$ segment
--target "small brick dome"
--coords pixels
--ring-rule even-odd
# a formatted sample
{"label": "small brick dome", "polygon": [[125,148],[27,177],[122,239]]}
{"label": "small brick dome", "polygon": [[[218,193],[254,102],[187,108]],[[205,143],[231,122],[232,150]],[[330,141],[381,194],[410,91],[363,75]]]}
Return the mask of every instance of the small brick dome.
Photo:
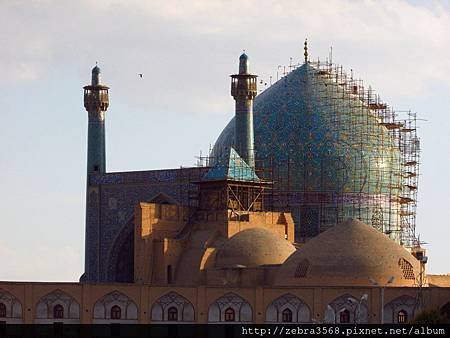
{"label": "small brick dome", "polygon": [[249,268],[263,265],[282,264],[296,249],[290,242],[270,230],[263,228],[251,228],[239,232],[226,241],[224,245],[217,252],[215,260],[215,268],[245,267]]}

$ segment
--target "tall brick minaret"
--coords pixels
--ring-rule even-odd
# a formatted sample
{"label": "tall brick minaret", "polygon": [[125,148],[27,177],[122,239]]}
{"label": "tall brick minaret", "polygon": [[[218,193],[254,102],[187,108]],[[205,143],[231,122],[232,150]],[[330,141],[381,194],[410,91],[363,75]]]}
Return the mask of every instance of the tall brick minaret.
{"label": "tall brick minaret", "polygon": [[84,106],[88,113],[88,135],[87,158],[87,180],[86,203],[86,221],[85,244],[85,272],[81,279],[83,281],[98,281],[100,277],[100,263],[99,258],[101,213],[100,210],[100,187],[92,181],[92,175],[106,173],[105,126],[105,114],[109,104],[109,97],[108,92],[109,88],[101,83],[101,74],[99,66],[95,66],[92,70],[91,84],[84,87]]}
{"label": "tall brick minaret", "polygon": [[240,56],[239,63],[239,74],[231,75],[232,80],[231,85],[231,94],[235,100],[235,148],[239,154],[250,167],[255,168],[254,142],[253,119],[253,101],[257,93],[257,75],[253,75],[249,73],[249,67],[248,56],[244,53]]}

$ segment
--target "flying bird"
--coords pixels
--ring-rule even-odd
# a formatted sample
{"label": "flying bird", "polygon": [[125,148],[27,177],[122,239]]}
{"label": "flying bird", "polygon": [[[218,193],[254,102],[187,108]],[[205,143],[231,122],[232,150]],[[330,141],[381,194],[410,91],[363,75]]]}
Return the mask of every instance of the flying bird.
{"label": "flying bird", "polygon": [[143,78],[143,74],[141,73],[138,74],[140,78]]}

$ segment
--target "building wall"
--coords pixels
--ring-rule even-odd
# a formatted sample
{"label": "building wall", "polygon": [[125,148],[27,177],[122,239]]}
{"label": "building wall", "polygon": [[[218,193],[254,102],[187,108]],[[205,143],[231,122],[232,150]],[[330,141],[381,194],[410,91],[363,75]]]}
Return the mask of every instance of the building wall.
{"label": "building wall", "polygon": [[[365,318],[359,317],[360,322],[380,323],[380,312],[381,287],[327,287],[271,288],[176,287],[124,284],[43,283],[35,282],[0,282],[0,303],[12,298],[21,305],[22,313],[0,318],[0,321],[31,323],[45,322],[86,323],[140,323],[167,322],[168,309],[178,306],[178,321],[186,321],[204,323],[223,320],[224,312],[228,307],[235,306],[236,319],[244,322],[261,323],[281,320],[281,311],[277,320],[276,311],[280,311],[288,307],[292,310],[299,309],[299,318],[305,318],[305,314],[309,314],[309,322],[317,323],[330,322],[329,305],[336,313],[336,319],[339,323],[339,312],[347,308],[351,311],[351,323],[355,321],[356,307],[349,305],[348,297],[359,301],[364,294],[368,294],[367,301],[361,302],[360,311],[368,314]],[[411,306],[411,301],[417,298],[418,288],[386,288],[384,297],[385,301],[385,322],[389,322],[389,316],[395,320],[397,312],[403,309],[408,312],[408,319],[412,318],[414,310]],[[437,308],[441,309],[450,302],[450,287],[440,288],[430,287],[423,289],[423,299],[426,308],[432,309]],[[53,307],[58,304],[71,304],[71,312],[66,306],[63,318],[54,318]],[[120,307],[121,319],[110,318],[112,306]],[[45,317],[44,304],[50,304]]]}
{"label": "building wall", "polygon": [[149,202],[162,193],[168,196],[177,203],[187,205],[189,201],[189,192],[195,190],[196,186],[191,183],[199,180],[208,168],[184,168],[178,169],[94,174],[90,175],[88,182],[86,213],[86,271],[93,271],[89,275],[85,275],[82,281],[115,281],[112,257],[116,257],[119,243],[131,222],[135,206],[140,202]]}
{"label": "building wall", "polygon": [[[130,223],[134,230],[134,278],[128,282],[148,284],[205,285],[205,270],[215,266],[215,259],[218,249],[222,247],[227,240],[243,230],[261,228],[269,230],[284,242],[294,240],[294,224],[290,213],[272,212],[247,212],[245,219],[236,220],[236,214],[229,210],[198,211],[198,209],[175,204],[146,203],[142,202],[136,205],[134,215],[134,224]],[[239,272],[235,282],[227,285],[241,286],[268,285],[265,281],[266,269],[252,269],[252,271],[227,271],[217,270],[208,272],[208,285],[224,285],[224,278],[228,279],[228,272]],[[246,248],[248,243],[240,243],[240,249]],[[238,263],[247,265],[244,260]],[[267,245],[272,244],[265,241]]]}

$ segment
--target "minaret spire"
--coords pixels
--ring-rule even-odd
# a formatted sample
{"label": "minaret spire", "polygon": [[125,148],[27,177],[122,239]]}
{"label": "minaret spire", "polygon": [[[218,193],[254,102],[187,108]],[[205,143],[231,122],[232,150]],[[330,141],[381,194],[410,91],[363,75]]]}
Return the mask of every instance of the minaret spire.
{"label": "minaret spire", "polygon": [[304,60],[305,64],[308,63],[308,46],[307,39],[305,39],[304,44]]}
{"label": "minaret spire", "polygon": [[92,69],[91,86],[99,86],[101,83],[101,71],[99,67],[98,68],[97,63],[96,61],[96,66]]}
{"label": "minaret spire", "polygon": [[235,147],[238,153],[251,168],[255,169],[254,142],[253,117],[253,101],[257,93],[257,75],[253,75],[249,73],[249,60],[245,52],[239,57],[239,74],[231,75],[232,79],[231,88],[231,94],[235,100]]}

